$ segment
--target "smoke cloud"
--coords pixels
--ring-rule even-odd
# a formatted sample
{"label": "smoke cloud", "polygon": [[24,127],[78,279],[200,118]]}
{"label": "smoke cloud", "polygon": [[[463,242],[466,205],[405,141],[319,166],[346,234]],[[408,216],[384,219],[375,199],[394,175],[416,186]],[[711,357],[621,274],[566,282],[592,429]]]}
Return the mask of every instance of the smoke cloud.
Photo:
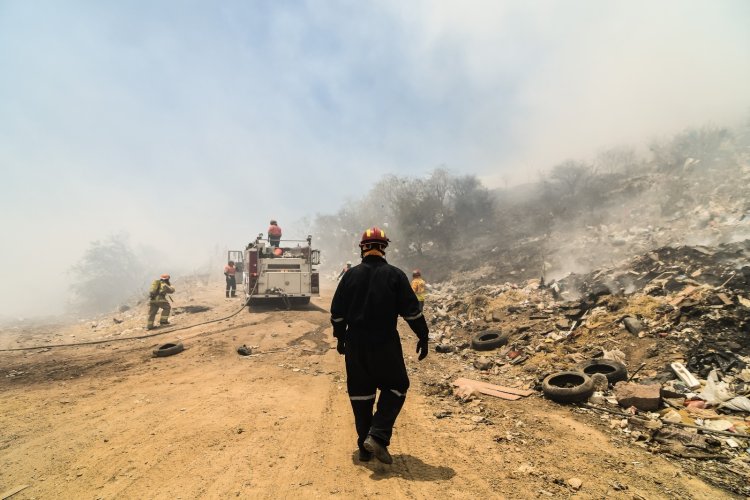
{"label": "smoke cloud", "polygon": [[537,179],[537,172],[568,158],[594,154],[598,149],[620,144],[645,144],[652,136],[668,136],[690,124],[736,122],[750,110],[750,35],[748,2],[502,2],[312,2],[256,4],[229,1],[217,6],[196,2],[3,2],[0,7],[0,198],[3,244],[0,248],[0,317],[55,314],[66,310],[70,269],[93,241],[126,232],[135,246],[153,246],[164,259],[154,265],[167,272],[201,268],[226,249],[240,248],[275,217],[290,235],[307,231],[315,213],[333,212],[348,199],[357,199],[386,173],[420,176],[443,164],[456,173],[477,174],[491,187]]}

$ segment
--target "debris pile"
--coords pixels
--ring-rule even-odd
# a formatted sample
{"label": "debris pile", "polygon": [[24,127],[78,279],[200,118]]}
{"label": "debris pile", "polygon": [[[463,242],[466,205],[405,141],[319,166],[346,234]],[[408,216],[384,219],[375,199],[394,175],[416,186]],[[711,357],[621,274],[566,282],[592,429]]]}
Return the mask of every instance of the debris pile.
{"label": "debris pile", "polygon": [[739,494],[750,495],[750,486],[743,480],[750,472],[750,240],[709,247],[701,246],[662,247],[608,268],[582,275],[571,275],[548,284],[536,279],[517,285],[509,283],[472,288],[470,284],[448,282],[434,286],[425,304],[437,353],[457,363],[462,376],[491,383],[541,390],[554,401],[584,403],[580,411],[601,413],[611,424],[611,430],[650,450],[692,460],[721,464],[721,474],[709,474],[715,467],[706,467],[705,478]]}

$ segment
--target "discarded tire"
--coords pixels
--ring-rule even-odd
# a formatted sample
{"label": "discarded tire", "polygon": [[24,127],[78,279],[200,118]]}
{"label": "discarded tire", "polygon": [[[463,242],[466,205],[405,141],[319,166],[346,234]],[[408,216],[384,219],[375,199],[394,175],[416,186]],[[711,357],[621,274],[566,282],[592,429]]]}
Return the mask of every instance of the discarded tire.
{"label": "discarded tire", "polygon": [[600,373],[606,376],[610,384],[627,380],[627,369],[625,365],[617,361],[599,358],[600,359],[592,359],[584,362],[579,365],[579,369],[587,375],[591,376],[596,373]]}
{"label": "discarded tire", "polygon": [[564,371],[551,374],[545,378],[542,384],[542,390],[546,398],[559,403],[579,402],[587,400],[594,392],[593,382],[589,376],[582,372],[576,371]]}
{"label": "discarded tire", "polygon": [[155,357],[165,357],[180,353],[185,349],[182,343],[166,343],[153,351]]}
{"label": "discarded tire", "polygon": [[507,335],[503,335],[501,331],[497,330],[486,330],[476,335],[472,338],[471,346],[473,350],[484,351],[491,350],[507,344],[508,340]]}

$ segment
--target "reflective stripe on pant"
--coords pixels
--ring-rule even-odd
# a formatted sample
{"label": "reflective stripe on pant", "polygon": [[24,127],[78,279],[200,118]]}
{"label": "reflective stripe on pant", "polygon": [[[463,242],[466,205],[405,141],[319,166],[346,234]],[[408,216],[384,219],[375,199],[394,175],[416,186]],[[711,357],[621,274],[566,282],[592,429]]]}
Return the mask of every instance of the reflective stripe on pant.
{"label": "reflective stripe on pant", "polygon": [[[400,341],[396,340],[377,345],[371,345],[346,339],[346,357],[347,387],[354,415],[360,448],[368,434],[376,438],[387,447],[390,443],[394,424],[403,405],[409,385],[409,381],[404,362]],[[380,390],[375,413],[373,415],[373,408],[376,401],[376,392]]]}
{"label": "reflective stripe on pant", "polygon": [[149,309],[147,326],[152,326],[154,322],[159,309],[162,309],[160,320],[160,323],[167,323],[170,312],[171,311],[171,307],[168,301],[151,301],[149,304]]}

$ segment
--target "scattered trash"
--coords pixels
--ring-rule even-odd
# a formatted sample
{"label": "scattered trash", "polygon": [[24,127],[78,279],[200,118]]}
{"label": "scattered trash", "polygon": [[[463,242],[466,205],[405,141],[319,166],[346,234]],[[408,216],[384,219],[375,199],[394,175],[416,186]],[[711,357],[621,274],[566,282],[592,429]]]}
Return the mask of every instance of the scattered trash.
{"label": "scattered trash", "polygon": [[[750,443],[750,344],[747,340],[750,315],[750,240],[711,246],[668,246],[652,249],[649,242],[641,255],[616,261],[617,265],[550,281],[532,280],[521,283],[500,282],[480,279],[476,276],[436,284],[425,307],[437,351],[447,354],[441,359],[465,373],[475,370],[477,378],[516,380],[511,385],[536,388],[552,401],[576,402],[606,414],[612,431],[652,450],[683,458],[712,461],[714,472],[691,471],[711,479],[739,494],[750,495],[750,486],[737,479],[729,469],[718,468],[729,460],[742,459]],[[623,240],[620,248],[629,250],[637,235],[657,234],[664,228],[650,227],[614,235],[610,229],[596,229],[600,237]],[[475,406],[483,393],[476,384],[458,385],[452,390],[461,400]],[[486,340],[498,343],[487,347],[480,344]],[[736,441],[736,449],[727,443],[728,438]],[[439,396],[446,392],[430,387]],[[476,351],[492,350],[491,355]]]}
{"label": "scattered trash", "polygon": [[630,316],[623,318],[622,322],[625,328],[632,334],[637,334],[644,330],[643,323],[639,319]]}
{"label": "scattered trash", "polygon": [[733,398],[718,405],[718,408],[750,413],[750,398],[743,396],[739,396]]}
{"label": "scattered trash", "polygon": [[732,399],[734,395],[730,389],[728,384],[724,382],[720,382],[716,370],[712,370],[707,379],[705,388],[697,395],[702,399],[711,405],[718,405],[728,400]]}
{"label": "scattered trash", "polygon": [[688,389],[695,389],[700,387],[700,383],[685,367],[682,363],[675,362],[670,365],[674,372],[682,382],[686,385]]}

